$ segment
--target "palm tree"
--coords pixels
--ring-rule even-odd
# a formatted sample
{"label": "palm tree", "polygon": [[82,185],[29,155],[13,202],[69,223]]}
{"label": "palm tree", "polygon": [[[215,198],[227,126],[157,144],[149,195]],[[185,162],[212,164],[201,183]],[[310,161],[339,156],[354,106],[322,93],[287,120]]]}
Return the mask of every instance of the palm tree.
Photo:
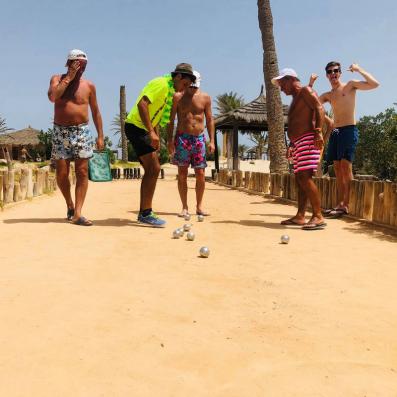
{"label": "palm tree", "polygon": [[126,107],[126,101],[125,86],[123,85],[121,86],[120,87],[120,113],[119,117],[120,127],[121,145],[122,151],[122,160],[126,162],[128,161],[128,141],[125,133],[125,129]]}
{"label": "palm tree", "polygon": [[243,144],[239,144],[238,146],[238,150],[239,156],[242,160],[244,157],[245,152],[248,150],[248,146]]}
{"label": "palm tree", "polygon": [[[215,105],[216,103],[215,109],[220,115],[243,106],[245,103],[243,97],[232,91],[231,92],[222,94],[217,96],[215,100]],[[230,139],[232,134],[231,131],[225,131],[223,134],[223,140],[222,149],[224,157],[228,157],[228,154],[231,154],[231,148],[232,140]]]}
{"label": "palm tree", "polygon": [[249,132],[248,134],[248,138],[255,144],[256,150],[256,157],[257,159],[261,159],[263,154],[267,152],[269,135],[267,131],[262,131],[260,132]]}
{"label": "palm tree", "polygon": [[[6,123],[6,119],[0,117],[0,134],[5,134],[9,131],[13,130],[13,128],[9,128]],[[7,162],[7,166],[10,171],[12,168],[12,162],[7,148],[3,147],[2,146],[3,155]]]}
{"label": "palm tree", "polygon": [[280,92],[278,88],[271,83],[271,79],[277,76],[279,71],[274,37],[273,32],[273,20],[270,3],[270,0],[258,0],[258,12],[259,26],[262,34],[263,56],[263,68],[266,91],[266,100],[269,135],[270,172],[279,173],[286,171],[288,167],[288,163],[285,155],[286,151],[284,128],[284,118]]}
{"label": "palm tree", "polygon": [[120,114],[116,114],[113,118],[112,122],[111,123],[112,126],[111,131],[113,131],[113,135],[119,135],[118,147],[121,147],[121,129]]}
{"label": "palm tree", "polygon": [[245,103],[243,97],[232,91],[229,93],[225,93],[217,96],[215,100],[216,105],[215,108],[218,112],[220,114],[224,114],[230,111],[238,108],[244,105]]}

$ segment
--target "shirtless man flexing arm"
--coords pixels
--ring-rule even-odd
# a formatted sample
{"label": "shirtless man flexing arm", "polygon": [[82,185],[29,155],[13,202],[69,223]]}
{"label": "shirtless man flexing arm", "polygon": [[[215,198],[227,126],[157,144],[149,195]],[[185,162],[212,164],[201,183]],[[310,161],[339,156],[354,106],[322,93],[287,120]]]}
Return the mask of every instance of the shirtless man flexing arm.
{"label": "shirtless man flexing arm", "polygon": [[351,80],[346,83],[340,82],[341,72],[341,63],[334,61],[327,63],[325,68],[327,77],[332,87],[331,91],[325,93],[320,96],[321,103],[329,102],[332,108],[334,120],[334,129],[331,134],[329,141],[327,153],[327,162],[333,162],[337,183],[338,199],[338,203],[336,207],[325,212],[326,216],[333,218],[338,218],[348,213],[350,187],[350,183],[353,178],[352,169],[352,164],[356,147],[358,140],[358,131],[356,126],[355,111],[356,90],[370,90],[379,86],[378,82],[372,75],[367,72],[357,64],[352,64],[347,71],[354,72],[358,72],[364,77],[365,81],[355,80]]}

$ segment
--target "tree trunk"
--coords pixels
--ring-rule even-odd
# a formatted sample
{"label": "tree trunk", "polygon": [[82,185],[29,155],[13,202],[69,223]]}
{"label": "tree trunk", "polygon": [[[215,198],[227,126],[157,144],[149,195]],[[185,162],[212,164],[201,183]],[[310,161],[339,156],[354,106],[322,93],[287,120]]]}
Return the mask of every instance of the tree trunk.
{"label": "tree trunk", "polygon": [[267,117],[269,136],[270,173],[280,173],[288,170],[288,163],[285,155],[286,151],[284,128],[284,121],[280,90],[271,83],[271,79],[277,76],[279,72],[276,50],[273,32],[273,21],[270,3],[270,0],[258,0],[258,12],[259,26],[262,34],[263,54],[263,68],[266,91],[266,99]]}
{"label": "tree trunk", "polygon": [[122,161],[128,162],[128,143],[127,138],[125,132],[125,127],[126,109],[126,105],[125,86],[123,85],[121,86],[120,87],[120,129],[122,148]]}

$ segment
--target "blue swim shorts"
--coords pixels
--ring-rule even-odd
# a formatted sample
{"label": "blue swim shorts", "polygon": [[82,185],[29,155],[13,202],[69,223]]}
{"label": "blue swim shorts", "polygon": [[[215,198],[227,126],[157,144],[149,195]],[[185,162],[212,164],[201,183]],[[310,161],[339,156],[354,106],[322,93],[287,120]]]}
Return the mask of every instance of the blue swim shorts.
{"label": "blue swim shorts", "polygon": [[339,127],[332,131],[328,144],[327,153],[326,159],[330,163],[344,159],[350,162],[353,162],[356,148],[358,141],[359,133],[356,125],[351,125],[347,126]]}

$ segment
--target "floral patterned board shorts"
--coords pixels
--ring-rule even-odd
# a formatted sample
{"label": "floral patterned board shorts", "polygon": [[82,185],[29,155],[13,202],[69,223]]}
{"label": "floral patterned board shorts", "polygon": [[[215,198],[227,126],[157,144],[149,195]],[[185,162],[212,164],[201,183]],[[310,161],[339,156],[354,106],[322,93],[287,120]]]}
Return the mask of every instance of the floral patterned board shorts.
{"label": "floral patterned board shorts", "polygon": [[52,139],[52,158],[56,160],[65,159],[90,159],[93,155],[93,141],[87,124],[83,124],[72,126],[62,126],[54,124]]}
{"label": "floral patterned board shorts", "polygon": [[207,166],[206,159],[206,148],[205,141],[206,143],[205,135],[201,134],[197,136],[184,133],[177,133],[174,140],[175,148],[175,152],[174,157],[172,163],[178,166],[187,166],[191,165],[193,169],[194,168],[204,168]]}

